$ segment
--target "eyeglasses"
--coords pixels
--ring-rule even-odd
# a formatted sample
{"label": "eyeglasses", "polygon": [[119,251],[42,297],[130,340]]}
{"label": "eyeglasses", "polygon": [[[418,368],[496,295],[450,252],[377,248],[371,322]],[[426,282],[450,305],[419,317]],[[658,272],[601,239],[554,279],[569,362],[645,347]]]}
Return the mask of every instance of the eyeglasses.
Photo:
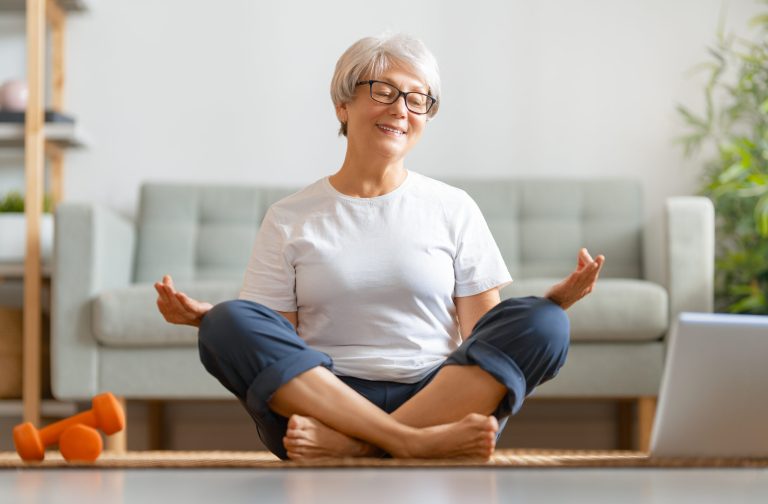
{"label": "eyeglasses", "polygon": [[385,82],[374,80],[356,82],[357,86],[368,84],[370,87],[370,95],[373,100],[380,103],[389,104],[395,103],[400,96],[403,96],[407,109],[416,114],[427,114],[437,100],[433,97],[427,94],[416,92],[403,92],[392,85]]}

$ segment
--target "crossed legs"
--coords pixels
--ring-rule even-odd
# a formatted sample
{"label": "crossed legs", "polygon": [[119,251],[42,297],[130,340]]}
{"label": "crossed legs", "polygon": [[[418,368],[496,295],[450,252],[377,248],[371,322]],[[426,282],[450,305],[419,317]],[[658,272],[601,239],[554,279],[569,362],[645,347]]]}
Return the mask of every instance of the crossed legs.
{"label": "crossed legs", "polygon": [[[308,458],[320,456],[361,456],[377,454],[376,446],[396,457],[469,457],[488,458],[493,451],[498,424],[495,418],[489,415],[506,391],[497,383],[499,397],[485,414],[477,414],[466,407],[452,415],[441,413],[441,421],[429,421],[425,407],[430,401],[413,398],[406,404],[413,402],[419,406],[398,414],[406,405],[389,415],[353,390],[325,368],[317,367],[301,374],[278,389],[269,403],[271,409],[289,419],[284,444],[289,458]],[[436,398],[436,394],[430,391],[430,384],[421,391]],[[407,418],[413,418],[413,423],[408,423]],[[455,375],[465,373],[449,373]]]}
{"label": "crossed legs", "polygon": [[[392,413],[388,414],[341,381],[328,369],[332,363],[327,356],[306,346],[286,320],[265,307],[244,301],[234,301],[217,305],[203,320],[200,332],[201,359],[206,368],[240,399],[254,418],[260,431],[272,429],[271,450],[281,456],[296,458],[335,455],[371,455],[382,449],[396,457],[489,457],[493,450],[499,423],[490,413],[514,414],[534,387],[553,376],[564,362],[568,341],[567,318],[561,310],[544,299],[507,300],[490,311],[478,322],[471,338],[449,357],[432,381]],[[274,413],[289,419],[281,445],[274,441],[276,429],[265,425],[266,419],[275,417]]]}
{"label": "crossed legs", "polygon": [[378,454],[377,446],[396,457],[447,457],[456,456],[488,458],[494,449],[498,423],[491,415],[508,390],[490,375],[477,366],[447,366],[442,368],[431,382],[390,415],[365,399],[326,369],[318,367],[304,373],[279,388],[269,403],[273,410],[289,419],[287,432],[283,441],[288,456],[293,459],[310,458],[326,456],[369,456]]}

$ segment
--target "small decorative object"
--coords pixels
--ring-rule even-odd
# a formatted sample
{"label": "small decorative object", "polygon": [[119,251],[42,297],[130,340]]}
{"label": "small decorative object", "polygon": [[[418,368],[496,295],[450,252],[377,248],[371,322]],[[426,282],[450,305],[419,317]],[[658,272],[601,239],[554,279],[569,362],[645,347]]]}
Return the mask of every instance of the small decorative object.
{"label": "small decorative object", "polygon": [[12,79],[5,82],[0,87],[0,109],[15,112],[21,112],[25,110],[28,102],[28,88],[25,81],[18,79]]}

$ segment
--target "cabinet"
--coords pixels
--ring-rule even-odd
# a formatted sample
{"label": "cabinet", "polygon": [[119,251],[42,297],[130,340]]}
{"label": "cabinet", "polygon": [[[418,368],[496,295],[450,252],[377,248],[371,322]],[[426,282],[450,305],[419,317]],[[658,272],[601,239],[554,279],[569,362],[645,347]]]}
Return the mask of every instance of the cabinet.
{"label": "cabinet", "polygon": [[[54,204],[63,198],[62,176],[65,148],[83,145],[77,124],[45,124],[43,120],[45,105],[47,28],[50,27],[50,61],[51,109],[62,112],[64,108],[66,16],[68,12],[86,10],[85,0],[0,0],[0,13],[26,13],[27,80],[29,95],[24,124],[0,123],[0,147],[24,148],[26,240],[26,251],[23,267],[6,271],[6,275],[17,274],[23,276],[23,389],[22,393],[23,419],[39,425],[41,409],[41,338],[43,270],[40,253],[40,226],[46,157],[50,167],[50,183]],[[6,403],[0,411],[15,411],[14,407]]]}

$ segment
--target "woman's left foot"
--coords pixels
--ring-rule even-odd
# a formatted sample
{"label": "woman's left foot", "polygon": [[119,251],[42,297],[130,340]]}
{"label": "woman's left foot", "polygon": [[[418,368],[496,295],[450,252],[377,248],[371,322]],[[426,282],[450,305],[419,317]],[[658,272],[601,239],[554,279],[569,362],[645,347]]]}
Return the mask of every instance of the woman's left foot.
{"label": "woman's left foot", "polygon": [[374,456],[380,453],[376,448],[365,442],[352,438],[334,430],[313,418],[293,414],[290,418],[286,434],[283,439],[283,443],[289,458],[293,460],[300,460],[327,457],[359,457]]}

